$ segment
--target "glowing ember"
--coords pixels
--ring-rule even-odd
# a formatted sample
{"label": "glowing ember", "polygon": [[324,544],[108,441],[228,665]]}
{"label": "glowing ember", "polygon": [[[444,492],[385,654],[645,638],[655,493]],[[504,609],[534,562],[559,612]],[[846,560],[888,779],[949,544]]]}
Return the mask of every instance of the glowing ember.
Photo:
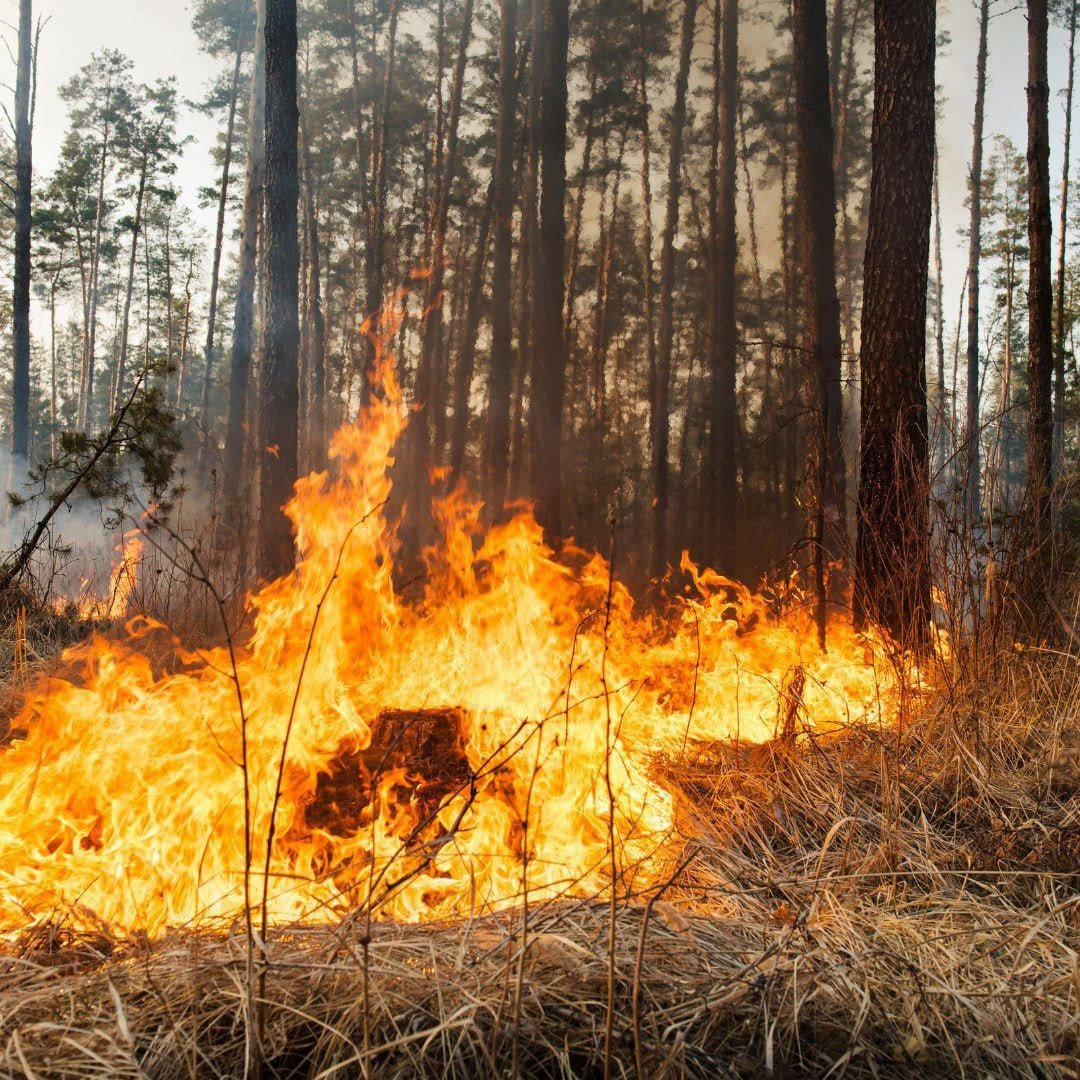
{"label": "glowing ember", "polygon": [[57,913],[150,931],[235,918],[262,900],[264,863],[273,820],[267,902],[272,920],[329,919],[370,902],[379,915],[414,920],[496,909],[529,898],[597,894],[611,888],[611,836],[622,889],[661,879],[679,853],[674,797],[655,776],[655,756],[700,740],[770,738],[796,713],[822,731],[877,716],[890,676],[870,643],[839,622],[830,628],[830,651],[822,655],[808,613],[779,618],[745,588],[683,562],[695,589],[671,621],[634,613],[627,590],[609,583],[606,562],[595,556],[576,572],[555,561],[527,513],[478,537],[478,506],[460,495],[436,507],[444,542],[430,554],[422,599],[407,603],[392,583],[393,534],[382,511],[390,489],[386,466],[406,420],[400,392],[387,364],[384,397],[332,440],[334,471],[302,479],[290,507],[302,558],[296,571],[254,596],[257,618],[251,642],[232,662],[228,648],[185,654],[163,675],[150,658],[164,630],[134,619],[122,644],[98,638],[68,654],[85,669],[79,684],[54,679],[41,686],[14,725],[28,733],[0,753],[0,928],[12,931]]}

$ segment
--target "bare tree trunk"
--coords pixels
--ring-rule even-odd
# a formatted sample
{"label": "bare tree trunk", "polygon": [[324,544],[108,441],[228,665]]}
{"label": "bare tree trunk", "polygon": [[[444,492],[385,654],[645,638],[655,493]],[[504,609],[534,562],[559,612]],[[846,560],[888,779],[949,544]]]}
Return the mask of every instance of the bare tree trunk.
{"label": "bare tree trunk", "polygon": [[413,507],[421,532],[425,532],[429,509],[428,475],[431,464],[432,407],[439,403],[433,395],[440,377],[438,352],[443,330],[442,302],[445,277],[445,247],[449,209],[457,162],[458,133],[469,46],[472,34],[473,0],[465,0],[462,27],[446,125],[446,143],[439,162],[441,171],[435,179],[437,194],[433,220],[431,224],[432,252],[421,326],[421,353],[414,398],[418,414],[413,417],[409,430],[413,437],[412,488],[417,502]]}
{"label": "bare tree trunk", "polygon": [[1066,88],[1065,120],[1057,259],[1056,308],[1054,360],[1055,365],[1054,410],[1054,459],[1059,472],[1063,465],[1065,405],[1065,350],[1066,322],[1065,305],[1071,141],[1075,64],[1075,51],[1079,3],[1072,0],[1069,9],[1069,33],[1068,72]]}
{"label": "bare tree trunk", "polygon": [[424,201],[427,207],[427,217],[425,221],[424,248],[423,255],[425,268],[430,268],[434,229],[438,211],[438,178],[442,175],[445,144],[445,106],[443,90],[443,79],[446,62],[446,33],[445,0],[438,0],[436,23],[436,68],[434,88],[434,109],[432,145],[432,151],[424,173]]}
{"label": "bare tree trunk", "polygon": [[803,276],[807,310],[805,331],[806,357],[811,369],[816,427],[813,488],[812,531],[814,543],[814,571],[819,639],[824,645],[827,603],[842,600],[835,580],[830,590],[826,579],[828,564],[846,562],[845,498],[846,484],[843,441],[840,309],[836,286],[835,253],[835,180],[833,170],[833,133],[829,103],[826,0],[793,0],[793,48],[796,94],[800,221],[804,242]]}
{"label": "bare tree trunk", "polygon": [[536,502],[537,519],[550,539],[561,537],[562,465],[562,419],[565,387],[566,345],[563,333],[566,222],[565,217],[567,128],[567,74],[569,31],[569,0],[545,0],[547,45],[541,70],[542,103],[539,139],[542,171],[538,241],[538,274],[533,281],[532,333],[534,353],[529,426],[531,453],[531,489]]}
{"label": "bare tree trunk", "polygon": [[454,374],[453,409],[450,444],[450,467],[452,479],[456,482],[462,479],[470,413],[470,394],[475,364],[474,359],[480,322],[481,300],[486,270],[497,181],[493,173],[482,211],[475,255],[468,286],[462,340],[456,351],[458,358]]}
{"label": "bare tree trunk", "polygon": [[[377,326],[383,302],[385,274],[385,222],[387,186],[387,153],[389,110],[394,82],[397,31],[401,0],[392,0],[389,16],[388,37],[382,93],[378,119],[378,129],[372,148],[371,184],[372,188],[369,200],[366,246],[366,307],[372,330]],[[362,402],[367,403],[375,389],[374,344],[369,340],[364,343],[364,375],[362,391]]]}
{"label": "bare tree trunk", "polygon": [[298,421],[298,389],[297,366],[299,341],[298,158],[297,39],[296,0],[266,0],[266,218],[267,240],[267,311],[260,386],[259,430],[260,491],[259,570],[264,578],[274,578],[293,569],[294,549],[290,525],[284,511],[297,477]]}
{"label": "bare tree trunk", "polygon": [[[574,310],[577,288],[577,275],[579,266],[581,230],[583,221],[585,200],[592,170],[592,155],[596,132],[596,116],[590,112],[586,125],[581,167],[574,208],[570,237],[570,244],[566,277],[566,305],[564,339],[571,344],[574,319]],[[597,82],[597,70],[594,65],[590,78],[587,101],[591,101],[595,98]]]}
{"label": "bare tree trunk", "polygon": [[120,330],[120,346],[116,369],[110,391],[109,406],[109,414],[112,415],[122,392],[129,344],[129,331],[138,247],[142,232],[143,213],[149,169],[149,153],[144,153],[141,164],[132,231],[132,237],[124,304]]}
{"label": "bare tree trunk", "polygon": [[517,25],[517,0],[500,0],[500,58],[498,96],[498,121],[494,175],[494,236],[492,292],[492,345],[485,455],[486,498],[490,512],[499,513],[508,494],[511,390],[514,365],[512,346],[512,274],[515,124],[518,82],[515,64]]}
{"label": "bare tree trunk", "polygon": [[31,352],[30,321],[30,297],[32,266],[32,190],[33,182],[31,104],[33,71],[32,8],[31,0],[20,0],[15,112],[15,242],[12,308],[13,343],[12,418],[12,453],[25,459],[30,453],[30,374]]}
{"label": "bare tree trunk", "polygon": [[[100,268],[106,179],[108,168],[108,151],[110,146],[111,126],[107,119],[103,131],[98,177],[97,202],[91,255],[89,313],[83,376],[83,386],[80,398],[79,426],[93,427],[93,396],[95,376],[95,360]],[[107,116],[111,105],[111,88],[106,97],[104,109]]]}
{"label": "bare tree trunk", "polygon": [[606,390],[607,386],[607,358],[609,346],[609,305],[614,248],[614,232],[617,219],[625,154],[626,134],[625,130],[620,133],[619,144],[614,166],[614,175],[611,183],[610,212],[605,214],[602,206],[600,218],[600,234],[598,244],[597,292],[595,308],[591,363],[591,407],[590,424],[593,435],[592,463],[594,468],[603,463],[604,438],[608,417]]}
{"label": "bare tree trunk", "polygon": [[526,386],[530,397],[536,377],[534,322],[535,289],[540,274],[539,231],[540,149],[540,126],[543,80],[547,49],[544,27],[545,0],[531,0],[529,90],[527,113],[525,172],[522,185],[521,253],[519,259],[520,302],[519,307],[518,362],[514,400],[514,419],[511,438],[510,493],[517,498],[526,494],[531,438],[529,427],[533,413],[530,401],[526,403]]}
{"label": "bare tree trunk", "polygon": [[195,270],[195,257],[193,252],[189,259],[188,271],[185,283],[184,300],[184,309],[177,346],[177,374],[176,407],[180,408],[182,398],[184,374],[186,366],[190,333],[192,309],[192,286]]}
{"label": "bare tree trunk", "polygon": [[57,267],[50,285],[50,380],[50,456],[55,457],[57,452],[58,386],[58,375],[57,368],[58,354],[56,313],[60,278],[63,270],[64,247],[61,247],[58,256]]}
{"label": "bare tree trunk", "polygon": [[[352,97],[357,200],[357,221],[366,228],[369,211],[370,178],[368,174],[369,155],[365,143],[365,100],[361,81],[360,64],[359,31],[356,0],[350,0],[347,11],[352,81],[351,91]],[[361,291],[359,285],[362,275],[361,246],[355,225],[352,231],[352,259],[353,284],[348,293],[347,309],[350,317],[344,329],[350,371],[355,370],[356,357],[355,332],[361,321],[358,316]]]}
{"label": "bare tree trunk", "polygon": [[979,413],[980,379],[979,336],[980,311],[981,211],[983,143],[987,70],[989,0],[980,0],[980,23],[976,75],[976,90],[971,173],[969,182],[970,198],[968,285],[967,360],[967,389],[965,430],[966,460],[965,501],[970,525],[975,526],[981,517],[980,476],[980,430]]}
{"label": "bare tree trunk", "polygon": [[654,293],[651,158],[650,103],[648,93],[648,45],[645,12],[645,0],[638,0],[638,52],[637,99],[640,127],[640,194],[642,211],[641,228],[641,246],[642,274],[644,282],[643,314],[645,325],[646,367],[651,385],[656,383],[655,297]]}
{"label": "bare tree trunk", "polygon": [[205,364],[200,413],[202,429],[202,443],[200,447],[200,471],[205,469],[211,429],[210,402],[213,379],[213,368],[216,336],[220,272],[223,249],[230,176],[234,147],[235,124],[238,104],[240,82],[245,41],[244,32],[248,16],[249,0],[244,0],[237,35],[234,69],[229,101],[222,171],[219,190],[214,249],[212,258],[206,340],[204,351]]}
{"label": "bare tree trunk", "polygon": [[738,86],[738,30],[739,12],[737,0],[714,0],[714,18],[721,25],[714,33],[714,77],[713,138],[716,154],[716,208],[712,216],[712,352],[710,360],[710,383],[708,465],[704,472],[710,481],[702,499],[704,549],[712,564],[729,574],[735,570],[738,512],[736,457],[737,402],[736,397],[736,366],[737,332],[735,314],[737,243],[736,235]]}
{"label": "bare tree trunk", "polygon": [[927,421],[925,365],[927,293],[935,126],[936,3],[932,0],[875,0],[875,94],[869,224],[866,251],[861,364],[863,383],[855,602],[857,617],[885,626],[904,647],[927,649],[931,617]]}
{"label": "bare tree trunk", "polygon": [[1053,300],[1051,278],[1052,240],[1049,165],[1049,89],[1047,72],[1048,0],[1028,0],[1028,145],[1027,154],[1029,189],[1028,226],[1029,270],[1028,299],[1028,480],[1037,521],[1048,522],[1053,478],[1053,418],[1052,389],[1054,369],[1052,330]]}
{"label": "bare tree trunk", "polygon": [[256,0],[256,25],[252,84],[249,106],[247,164],[242,215],[243,229],[234,312],[226,435],[224,497],[228,513],[235,518],[240,510],[239,501],[243,483],[243,466],[245,434],[254,333],[255,290],[258,267],[259,234],[264,202],[263,189],[265,173],[265,109],[266,85],[265,40],[266,0]]}
{"label": "bare tree trunk", "polygon": [[317,183],[313,169],[309,134],[301,124],[304,180],[302,195],[304,218],[304,322],[306,326],[304,358],[305,362],[305,377],[302,394],[305,404],[302,435],[305,443],[303,466],[306,470],[322,468],[325,451],[325,321],[322,302],[321,265],[321,242],[319,233]]}
{"label": "bare tree trunk", "polygon": [[943,297],[943,266],[941,209],[939,171],[939,156],[935,151],[933,184],[935,304],[934,330],[937,385],[935,389],[937,451],[935,464],[935,470],[939,477],[943,477],[949,454],[949,417],[947,401],[945,375],[945,347]]}

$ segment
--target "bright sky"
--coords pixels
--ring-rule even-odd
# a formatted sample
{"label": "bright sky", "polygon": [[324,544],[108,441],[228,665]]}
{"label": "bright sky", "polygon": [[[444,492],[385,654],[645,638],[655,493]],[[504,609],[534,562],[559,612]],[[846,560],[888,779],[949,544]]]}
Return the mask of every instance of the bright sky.
{"label": "bright sky", "polygon": [[[134,59],[137,78],[147,81],[172,73],[178,77],[182,97],[197,98],[222,64],[202,53],[191,29],[189,6],[185,0],[35,0],[35,14],[50,18],[43,35],[39,68],[40,83],[35,138],[35,169],[42,174],[54,165],[66,123],[65,108],[56,91],[98,48],[114,47]],[[971,147],[970,129],[974,88],[974,61],[977,42],[977,10],[973,0],[949,0],[939,5],[939,27],[949,33],[952,42],[939,62],[938,80],[946,100],[940,133],[947,313],[955,310],[964,273],[964,246],[955,233],[965,218],[966,177]],[[990,76],[986,127],[988,138],[996,132],[1008,133],[1021,148],[1025,145],[1026,21],[1022,4],[993,20],[990,38]],[[187,204],[194,209],[196,188],[213,182],[209,149],[217,133],[214,120],[191,112],[184,118],[184,133],[194,137],[177,178]],[[1054,27],[1050,42],[1051,120],[1054,134],[1051,163],[1055,197],[1061,164],[1062,97],[1058,94],[1066,75],[1066,34]],[[17,8],[14,0],[0,0],[8,24],[16,22]],[[212,227],[212,211],[200,212],[208,233]]]}

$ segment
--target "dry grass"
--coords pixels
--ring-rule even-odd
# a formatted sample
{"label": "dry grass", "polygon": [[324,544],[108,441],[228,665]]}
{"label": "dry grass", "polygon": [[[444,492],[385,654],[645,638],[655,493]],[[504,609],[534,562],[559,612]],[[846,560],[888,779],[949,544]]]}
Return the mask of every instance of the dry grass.
{"label": "dry grass", "polygon": [[[532,908],[524,938],[520,913],[456,924],[409,927],[348,921],[340,926],[283,928],[257,954],[257,969],[266,969],[261,1048],[265,1076],[601,1076],[725,1076],[787,1075],[1080,1077],[1080,682],[1077,657],[1037,651],[1000,658],[993,680],[914,704],[902,730],[855,730],[827,740],[802,737],[762,747],[694,746],[683,761],[656,763],[667,784],[680,790],[689,864],[667,891],[618,903],[612,1037],[606,1050],[610,911],[602,900]],[[46,926],[0,953],[0,1073],[31,1076],[241,1076],[256,1056],[243,933],[179,934],[156,943],[83,936]]]}

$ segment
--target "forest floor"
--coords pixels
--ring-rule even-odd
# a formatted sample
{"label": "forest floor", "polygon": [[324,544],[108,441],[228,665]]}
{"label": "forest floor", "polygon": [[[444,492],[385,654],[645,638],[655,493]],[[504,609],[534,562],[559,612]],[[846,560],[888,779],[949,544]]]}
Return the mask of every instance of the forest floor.
{"label": "forest floor", "polygon": [[264,947],[249,951],[244,933],[175,933],[155,943],[43,926],[0,949],[0,1075],[36,1077],[239,1077],[261,1046],[262,1076],[519,1076],[1080,1076],[1080,656],[1049,650],[1008,650],[979,679],[915,702],[899,730],[863,729],[754,747],[710,745],[656,766],[683,809],[687,860],[667,889],[632,902],[560,902],[452,924],[402,925],[348,920],[338,925],[279,928]]}

